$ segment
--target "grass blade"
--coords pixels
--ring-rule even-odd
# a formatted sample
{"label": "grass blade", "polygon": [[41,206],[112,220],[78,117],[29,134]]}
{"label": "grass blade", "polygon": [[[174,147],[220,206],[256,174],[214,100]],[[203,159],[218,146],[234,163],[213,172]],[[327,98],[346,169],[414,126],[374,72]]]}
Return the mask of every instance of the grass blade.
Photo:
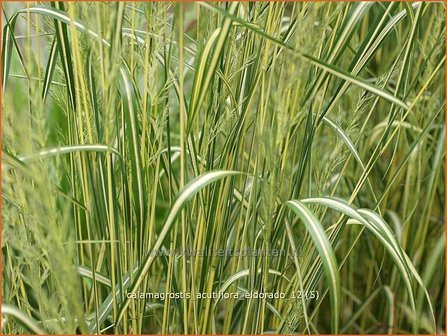
{"label": "grass blade", "polygon": [[43,335],[48,334],[47,332],[38,325],[36,321],[29,317],[24,313],[17,309],[17,308],[7,304],[3,303],[2,302],[1,309],[2,315],[7,315],[12,316],[25,325],[29,330],[35,334],[39,334]]}
{"label": "grass blade", "polygon": [[[200,191],[208,185],[224,178],[241,174],[241,172],[233,171],[222,171],[217,170],[217,171],[208,172],[198,177],[187,184],[177,197],[173,204],[165,221],[162,229],[153,247],[150,251],[159,251],[165,238],[181,211],[186,205],[188,201],[196,195]],[[132,284],[130,292],[136,292],[145,278],[155,258],[154,253],[149,253]],[[121,305],[117,321],[117,324],[122,318],[130,302],[128,297]]]}
{"label": "grass blade", "polygon": [[413,291],[409,271],[410,267],[403,254],[403,252],[395,238],[395,236],[383,220],[375,213],[369,210],[362,209],[356,210],[349,204],[341,200],[330,198],[321,197],[319,198],[309,198],[301,200],[304,204],[319,204],[336,210],[354,219],[356,221],[349,221],[349,223],[358,223],[363,225],[368,229],[380,240],[395,262],[402,277],[405,283],[407,291],[409,295],[412,306],[415,311],[415,305]]}
{"label": "grass blade", "polygon": [[[71,51],[70,42],[68,38],[68,33],[66,25],[59,20],[54,19],[54,23],[56,31],[57,41],[56,45],[59,49],[60,58],[63,66],[64,75],[66,80],[67,93],[69,98],[70,105],[73,111],[76,111],[76,92],[74,75],[73,68],[73,60],[71,55]],[[60,11],[64,13],[64,7],[63,3],[57,1],[52,3],[52,7],[53,6]]]}
{"label": "grass blade", "polygon": [[302,202],[295,200],[285,202],[285,204],[297,215],[298,215],[305,225],[321,258],[329,284],[331,307],[331,317],[332,333],[336,335],[339,331],[339,324],[341,305],[341,285],[340,283],[338,267],[334,252],[324,230],[318,220],[308,208]]}
{"label": "grass blade", "polygon": [[48,94],[54,71],[56,65],[56,61],[58,54],[58,44],[57,39],[54,39],[50,51],[46,69],[45,71],[42,95],[43,100],[45,101]]}

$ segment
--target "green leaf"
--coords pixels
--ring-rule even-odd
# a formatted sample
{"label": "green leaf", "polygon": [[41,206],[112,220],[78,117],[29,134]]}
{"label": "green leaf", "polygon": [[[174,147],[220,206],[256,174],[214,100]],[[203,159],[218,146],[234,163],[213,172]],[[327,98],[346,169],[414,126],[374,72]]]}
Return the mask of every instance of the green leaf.
{"label": "green leaf", "polygon": [[331,208],[352,218],[353,220],[347,222],[353,224],[358,223],[363,225],[375,235],[382,243],[394,261],[405,283],[413,309],[415,306],[414,298],[409,270],[408,260],[405,259],[403,252],[396,240],[394,235],[384,221],[375,213],[366,209],[361,209],[357,210],[351,205],[341,200],[333,198],[321,197],[317,198],[309,198],[301,200],[304,204],[319,204]]}
{"label": "green leaf", "polygon": [[1,308],[2,315],[7,315],[11,316],[15,318],[34,334],[41,334],[45,335],[49,333],[40,327],[35,320],[29,317],[21,311],[15,307],[12,306],[8,304],[2,303]]}
{"label": "green leaf", "polygon": [[121,158],[121,155],[115,148],[100,144],[82,144],[84,145],[63,146],[46,149],[41,150],[37,153],[33,154],[17,156],[17,158],[24,162],[26,162],[38,159],[52,156],[65,154],[77,152],[110,152],[116,155]]}
{"label": "green leaf", "polygon": [[[115,295],[115,299],[113,293],[110,293],[103,302],[99,308],[98,313],[97,311],[98,321],[94,319],[89,326],[90,331],[95,334],[97,334],[101,331],[99,329],[102,324],[108,317],[112,310],[114,301],[119,304],[121,300],[121,293],[122,295],[121,288],[123,292],[128,289],[131,283],[129,274],[125,274],[122,281],[121,286],[117,285],[116,286],[117,289]],[[139,268],[136,266],[131,274],[134,276],[137,274]]]}
{"label": "green leaf", "polygon": [[[66,81],[67,92],[70,104],[73,111],[76,111],[76,92],[74,75],[73,66],[72,67],[73,61],[71,54],[70,42],[68,38],[68,34],[66,25],[62,23],[63,22],[54,18],[54,23],[56,32],[57,42],[57,46],[59,50],[60,58],[63,66],[63,70]],[[64,7],[63,3],[56,1],[57,2],[52,2],[52,6],[63,12],[64,11]]]}
{"label": "green leaf", "polygon": [[[227,177],[238,175],[243,173],[235,171],[216,170],[214,171],[208,172],[196,178],[186,185],[177,197],[172,206],[164,223],[162,231],[160,232],[156,241],[146,257],[138,273],[131,286],[130,292],[136,292],[145,278],[156,256],[150,251],[159,251],[165,238],[181,211],[186,205],[188,201],[194,197],[197,193],[210,184]],[[125,298],[125,301],[122,303],[116,324],[121,320],[130,302],[130,298]]]}
{"label": "green leaf", "polygon": [[332,333],[337,334],[339,330],[339,324],[341,305],[341,286],[339,277],[340,277],[334,251],[323,228],[318,220],[313,213],[309,210],[305,204],[297,200],[292,200],[285,203],[294,213],[300,217],[309,233],[322,261],[323,265],[329,285],[331,308],[331,317]]}
{"label": "green leaf", "polygon": [[[209,87],[219,59],[220,59],[222,51],[232,23],[231,19],[225,18],[221,28],[215,30],[209,39],[201,55],[195,74],[194,82],[191,95],[190,112],[190,119],[193,120],[202,103],[206,93]],[[232,2],[229,11],[230,14],[234,14],[238,7],[238,2]],[[214,46],[214,48],[211,53],[212,46]]]}
{"label": "green leaf", "polygon": [[409,106],[397,97],[390,93],[380,88],[369,83],[363,79],[357,76],[352,75],[351,73],[339,67],[332,64],[327,63],[307,54],[301,54],[301,56],[307,59],[316,66],[321,68],[330,73],[343,80],[351,83],[361,88],[387,100],[390,102],[399,106],[408,111]]}
{"label": "green leaf", "polygon": [[44,102],[46,98],[49,91],[50,85],[52,82],[52,78],[56,64],[56,60],[58,53],[59,48],[58,47],[58,41],[56,37],[53,42],[51,47],[45,72],[43,85],[42,96]]}
{"label": "green leaf", "polygon": [[359,77],[355,76],[341,68],[323,61],[311,55],[296,50],[294,46],[286,43],[279,38],[268,34],[258,27],[258,26],[248,23],[232,14],[225,11],[213,5],[204,3],[199,3],[203,6],[217,11],[226,17],[238,22],[243,26],[289,50],[293,52],[294,54],[307,60],[312,64],[326,71],[343,80],[358,86],[383,98],[407,110],[408,106],[401,100],[390,93],[371,84]]}
{"label": "green leaf", "polygon": [[20,63],[25,74],[27,73],[26,69],[24,65],[23,58],[14,35],[15,20],[18,14],[13,15],[10,21],[4,13],[4,15],[6,22],[3,28],[2,37],[2,83],[3,93],[5,90],[7,81],[9,74],[10,67],[12,55],[13,47],[14,45],[19,58]]}

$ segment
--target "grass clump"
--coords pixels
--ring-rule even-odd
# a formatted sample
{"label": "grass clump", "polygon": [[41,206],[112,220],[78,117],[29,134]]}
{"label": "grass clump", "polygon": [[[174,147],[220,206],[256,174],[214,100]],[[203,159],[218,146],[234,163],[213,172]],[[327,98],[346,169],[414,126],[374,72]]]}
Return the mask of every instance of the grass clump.
{"label": "grass clump", "polygon": [[2,215],[3,333],[174,333],[197,334],[326,333],[445,333],[445,278],[438,265],[445,265],[445,175],[445,7],[443,3],[223,2],[170,3],[92,2],[3,3],[2,52]]}

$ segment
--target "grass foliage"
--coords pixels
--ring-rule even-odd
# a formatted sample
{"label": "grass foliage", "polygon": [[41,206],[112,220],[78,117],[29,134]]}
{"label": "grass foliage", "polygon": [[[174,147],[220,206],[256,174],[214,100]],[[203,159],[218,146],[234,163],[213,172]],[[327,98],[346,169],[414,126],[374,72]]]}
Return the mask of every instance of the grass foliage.
{"label": "grass foliage", "polygon": [[[3,333],[186,333],[190,334],[333,333],[445,333],[445,188],[445,4],[441,2],[314,2],[196,2],[192,3],[72,2],[2,3],[2,261]],[[190,293],[190,299],[133,299],[128,293]],[[196,253],[212,249],[261,250],[267,253],[224,255]],[[197,293],[239,294],[230,298],[197,299]],[[285,298],[255,298],[246,293],[284,293]],[[168,252],[194,250],[196,254]]]}

